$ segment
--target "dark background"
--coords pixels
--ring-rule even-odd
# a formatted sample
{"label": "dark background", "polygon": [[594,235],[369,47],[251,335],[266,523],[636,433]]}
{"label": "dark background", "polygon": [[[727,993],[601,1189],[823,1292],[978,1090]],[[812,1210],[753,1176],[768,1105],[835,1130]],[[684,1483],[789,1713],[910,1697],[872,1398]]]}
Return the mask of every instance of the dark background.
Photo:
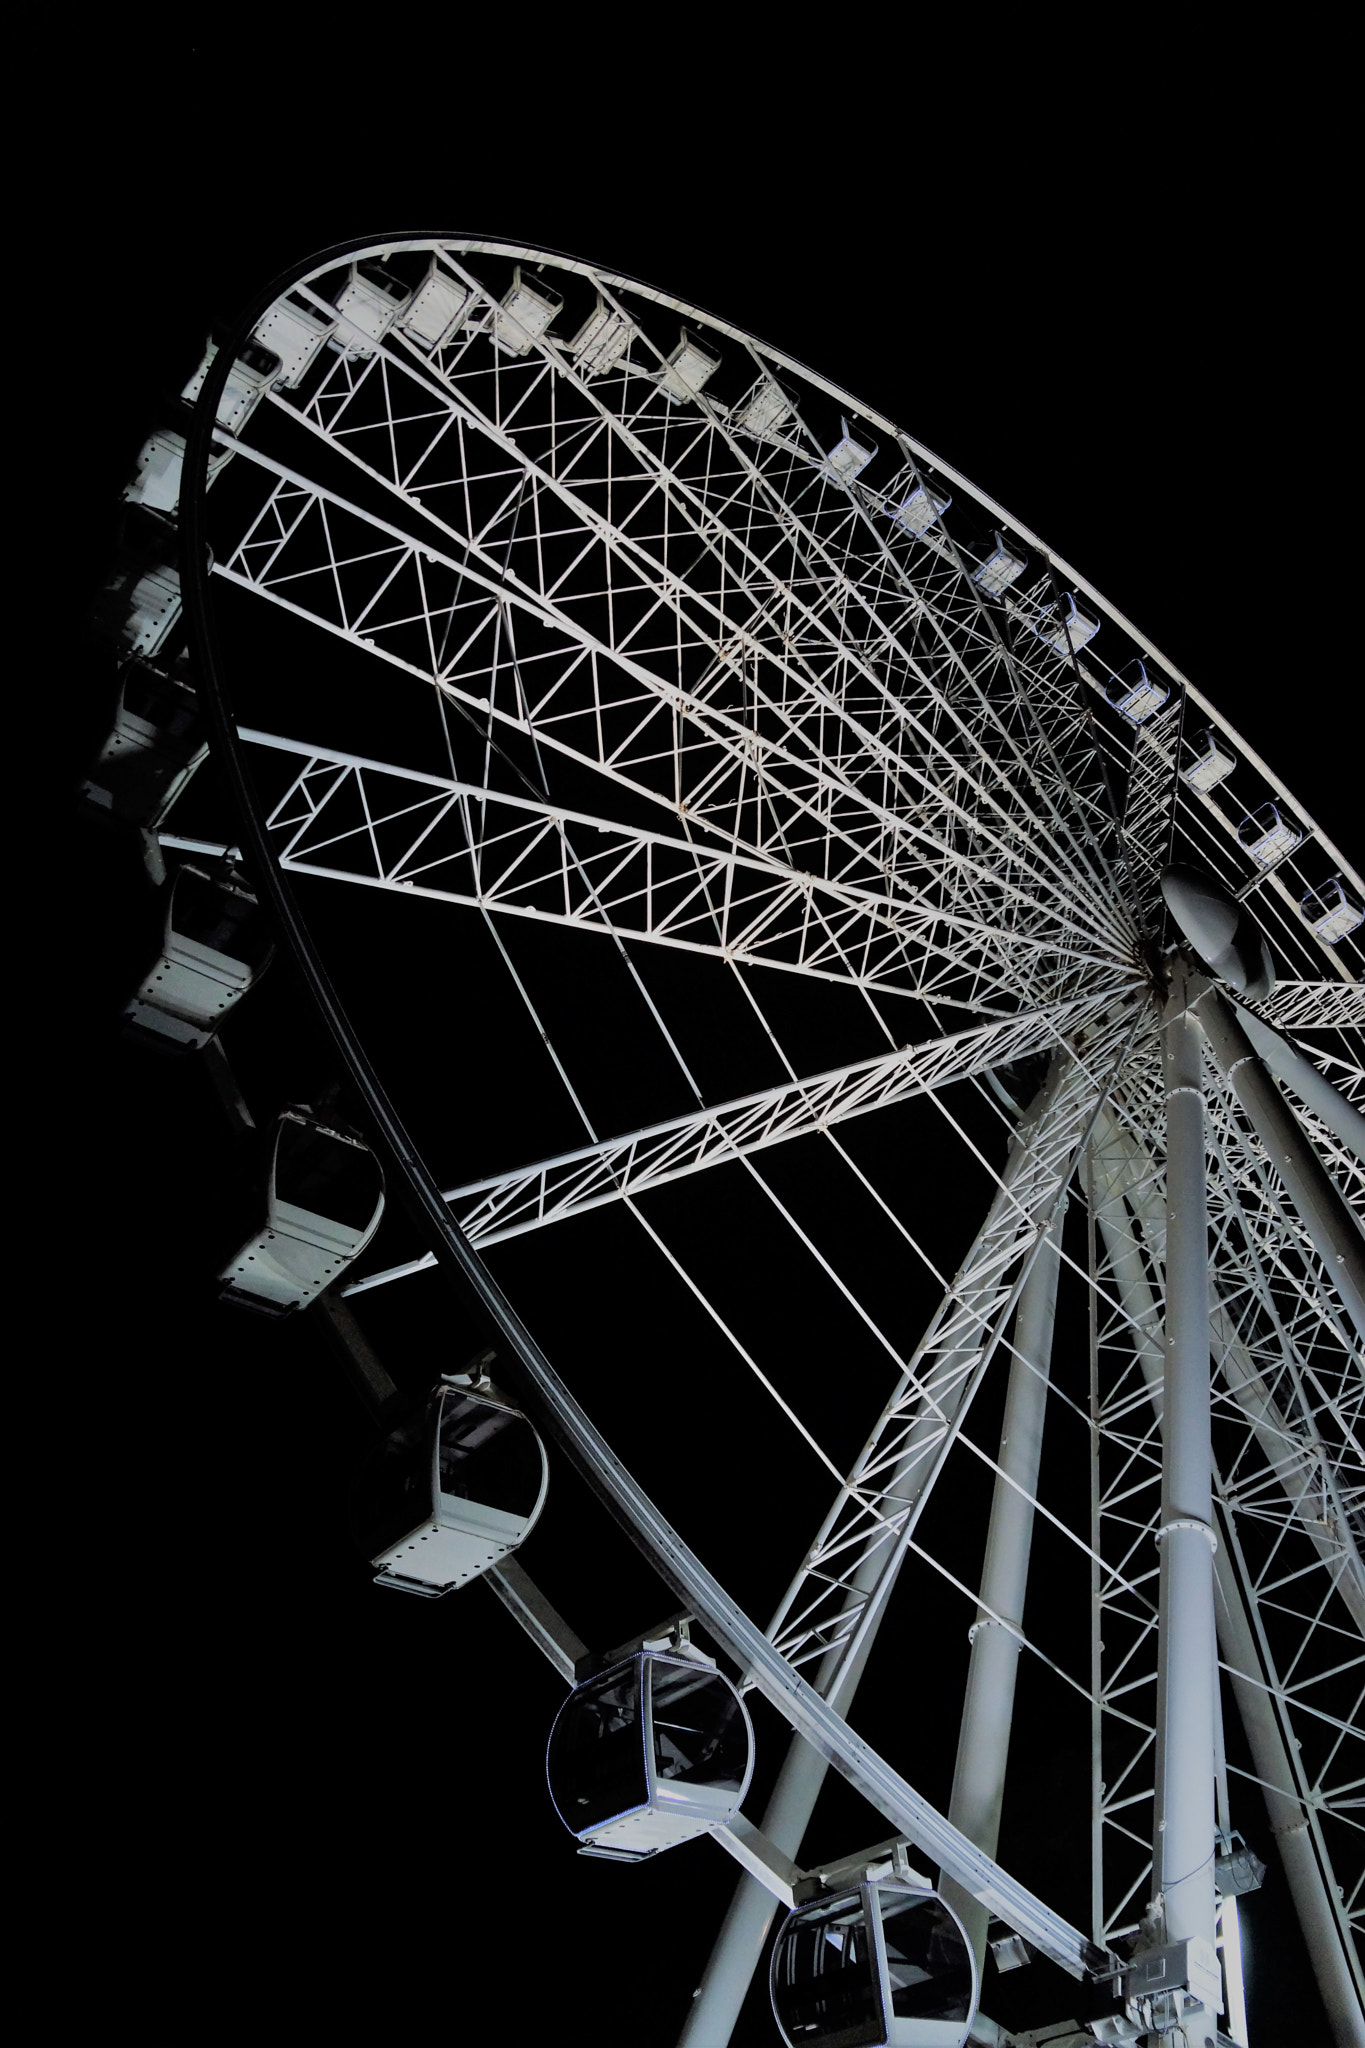
{"label": "dark background", "polygon": [[[549,1807],[540,1759],[563,1689],[481,1586],[439,1605],[379,1594],[347,1544],[343,1495],[372,1428],[316,1327],[264,1325],[217,1307],[212,1282],[245,1172],[198,1067],[143,1055],[120,1038],[117,1009],[153,947],[159,914],[134,850],[77,819],[73,787],[113,705],[112,667],[82,636],[85,607],[114,537],[113,503],[160,401],[195,366],[206,330],[284,266],[335,240],[423,229],[522,236],[658,283],[782,346],[904,423],[1075,563],[1206,691],[1350,851],[1349,747],[1359,689],[1345,656],[1353,509],[1341,484],[1345,350],[1330,177],[1313,148],[1282,148],[1293,74],[1230,77],[1185,48],[1137,54],[1131,102],[1098,119],[1076,50],[897,47],[841,68],[818,50],[761,60],[762,34],[724,52],[653,50],[638,75],[624,44],[537,50],[531,24],[330,75],[270,48],[249,62],[212,42],[163,50],[144,99],[126,51],[56,121],[59,156],[89,200],[73,240],[96,323],[74,322],[56,344],[68,386],[88,395],[55,433],[69,667],[54,806],[63,929],[57,1099],[66,1166],[47,1192],[59,1246],[46,1279],[61,1412],[102,1467],[97,1542],[51,1630],[59,1664],[79,1670],[80,1831],[103,1874],[113,1980],[146,2011],[196,2036],[205,2016],[233,2013],[303,2035],[373,2022],[397,2040],[519,2038],[560,2031],[644,2044],[673,2040],[730,1889],[729,1869],[708,1842],[632,1871],[575,1858]],[[605,1517],[557,1467],[552,1508],[523,1556],[585,1637],[605,1646],[673,1605]],[[1278,1866],[1247,1910],[1254,2045],[1326,2038]],[[288,966],[279,965],[229,1047],[263,1100],[310,1096],[332,1073]],[[411,1311],[384,1297],[372,1327],[396,1377],[415,1391],[478,1342],[478,1326],[429,1279]],[[945,1800],[953,1724],[916,1659],[911,1622],[903,1681],[867,1725],[917,1784]],[[673,1482],[707,1506],[733,1469],[735,1428],[723,1391],[704,1382],[657,1407],[682,1444]],[[1021,1833],[1046,1838],[1075,1757],[1043,1730]],[[445,1017],[453,1088],[478,1085],[477,966]],[[594,1357],[627,1341],[586,1295],[545,1315],[578,1324],[589,1411]],[[841,1787],[816,1825],[830,1850],[885,1832]],[[760,1703],[757,1814],[781,1733]],[[804,1502],[781,1532],[789,1561],[811,1533]],[[776,2038],[757,1993],[738,2040]],[[1037,2021],[1076,2009],[1059,1979]]]}

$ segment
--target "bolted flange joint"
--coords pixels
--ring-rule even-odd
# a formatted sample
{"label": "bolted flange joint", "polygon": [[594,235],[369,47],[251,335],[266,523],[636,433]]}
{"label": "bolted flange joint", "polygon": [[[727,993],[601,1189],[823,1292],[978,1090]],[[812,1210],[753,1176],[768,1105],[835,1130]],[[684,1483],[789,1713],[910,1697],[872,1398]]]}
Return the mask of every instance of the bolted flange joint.
{"label": "bolted flange joint", "polygon": [[1155,1539],[1159,1544],[1171,1531],[1186,1530],[1196,1531],[1204,1535],[1210,1546],[1211,1551],[1216,1554],[1218,1547],[1218,1540],[1215,1532],[1207,1523],[1197,1518],[1188,1517],[1174,1519],[1162,1525],[1156,1533]]}

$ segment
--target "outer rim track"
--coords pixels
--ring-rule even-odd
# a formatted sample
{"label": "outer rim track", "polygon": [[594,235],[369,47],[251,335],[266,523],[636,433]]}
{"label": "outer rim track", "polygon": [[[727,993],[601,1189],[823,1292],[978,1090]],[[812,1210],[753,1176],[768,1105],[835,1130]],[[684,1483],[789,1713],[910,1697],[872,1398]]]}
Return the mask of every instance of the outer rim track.
{"label": "outer rim track", "polygon": [[[409,1212],[451,1284],[470,1297],[510,1349],[514,1384],[534,1421],[549,1434],[678,1597],[689,1605],[795,1730],[968,1890],[988,1897],[993,1910],[1073,1976],[1102,1975],[1118,1962],[987,1858],[849,1729],[740,1610],[634,1482],[561,1380],[507,1298],[459,1230],[352,1027],[273,855],[241,752],[214,636],[202,512],[214,415],[235,353],[269,305],[304,277],[364,251],[391,248],[405,242],[463,239],[433,231],[429,236],[368,237],[334,246],[283,273],[245,309],[225,336],[206,378],[187,440],[181,508],[182,578],[190,633],[215,751],[242,820],[243,835],[257,878],[359,1096]],[[501,253],[517,255],[516,245],[495,244]]]}

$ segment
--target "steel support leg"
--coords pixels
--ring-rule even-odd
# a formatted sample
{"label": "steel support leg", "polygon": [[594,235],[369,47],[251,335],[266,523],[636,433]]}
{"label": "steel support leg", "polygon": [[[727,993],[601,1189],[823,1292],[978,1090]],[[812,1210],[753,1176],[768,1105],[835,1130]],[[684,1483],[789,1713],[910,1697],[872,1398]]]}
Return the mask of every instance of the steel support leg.
{"label": "steel support leg", "polygon": [[[777,1898],[754,1878],[746,1875],[737,1885],[679,2039],[678,2048],[723,2048],[733,2031],[778,1906]],[[764,1835],[795,1861],[828,1768],[816,1751],[794,1735],[761,1822]],[[847,1713],[876,1635],[871,1630],[828,1699],[840,1713]],[[820,1691],[825,1674],[823,1668],[815,1682]],[[838,1652],[825,1661],[833,1666]]]}
{"label": "steel support leg", "polygon": [[1365,1163],[1365,1117],[1291,1041],[1238,1005],[1234,1013],[1241,1029],[1271,1072],[1307,1106],[1356,1158]]}
{"label": "steel support leg", "polygon": [[1123,1308],[1132,1323],[1131,1336],[1143,1377],[1160,1419],[1164,1369],[1160,1339],[1162,1320],[1159,1305],[1150,1283],[1125,1198],[1143,1163],[1135,1159],[1133,1142],[1118,1119],[1108,1108],[1101,1108],[1090,1150],[1092,1198],[1096,1219]]}
{"label": "steel support leg", "polygon": [[[1299,1463],[1285,1460],[1291,1426],[1242,1339],[1216,1285],[1210,1285],[1211,1337],[1215,1366],[1223,1374],[1231,1398],[1241,1407],[1304,1535],[1315,1546],[1361,1632],[1365,1636],[1365,1569],[1344,1504],[1333,1498],[1337,1529],[1328,1540]],[[1125,1193],[1149,1246],[1160,1247],[1165,1219],[1164,1206],[1152,1179],[1151,1162],[1108,1110],[1102,1110],[1095,1130],[1097,1215],[1127,1312],[1136,1314],[1141,1303],[1142,1329],[1154,1333],[1160,1330],[1160,1319],[1124,1208]],[[1163,1369],[1159,1347],[1135,1334],[1145,1377],[1159,1396]]]}
{"label": "steel support leg", "polygon": [[1213,1584],[1213,1527],[1208,1247],[1204,1113],[1199,1034],[1187,1009],[1187,976],[1178,968],[1167,1008],[1163,1044],[1167,1105],[1167,1239],[1161,1557],[1152,1904],[1167,1941],[1199,1936],[1213,1951],[1215,1940],[1214,1700],[1216,1660]]}
{"label": "steel support leg", "polygon": [[[1334,1887],[1319,1858],[1310,1817],[1295,1781],[1291,1759],[1264,1672],[1228,1545],[1224,1540],[1214,1558],[1215,1615],[1219,1648],[1266,1800],[1271,1824],[1319,1988],[1332,2023],[1336,2048],[1365,2048],[1365,1984],[1338,1906]],[[1096,1220],[1104,1237],[1121,1304],[1132,1321],[1139,1362],[1155,1404],[1160,1398],[1162,1362],[1153,1341],[1143,1333],[1157,1329],[1156,1305],[1126,1217],[1122,1187],[1130,1178],[1143,1216],[1151,1206],[1150,1165],[1115,1118],[1102,1111],[1091,1152]],[[1343,1593],[1353,1588],[1342,1578]]]}
{"label": "steel support leg", "polygon": [[1337,2048],[1365,2048],[1365,1981],[1339,1906],[1334,1912],[1332,1890],[1321,1866],[1310,1816],[1298,1787],[1273,1697],[1265,1684],[1261,1659],[1229,1549],[1225,1543],[1216,1558],[1215,1591],[1218,1635],[1233,1692],[1265,1799],[1269,1819]]}
{"label": "steel support leg", "polygon": [[[1014,1346],[999,1453],[1000,1472],[995,1484],[980,1591],[981,1607],[972,1631],[970,1663],[949,1813],[952,1822],[993,1857],[996,1853],[1003,1799],[1020,1640],[1011,1630],[1022,1628],[1056,1306],[1063,1206],[1028,1275],[1016,1312]],[[947,1879],[943,1888],[975,1948],[979,1972],[983,1964],[990,1915],[987,1907]]]}
{"label": "steel support leg", "polygon": [[[755,1878],[740,1878],[678,2041],[678,2048],[724,2048],[735,2026],[776,1911],[778,1901]],[[761,1823],[763,1833],[787,1856],[799,1861],[801,1846],[829,1766],[800,1736],[793,1736]],[[818,1666],[813,1685],[841,1715],[847,1716],[886,1609],[889,1585],[878,1613],[852,1657],[845,1660],[842,1647],[831,1651]],[[890,1474],[884,1492],[903,1504],[914,1499],[923,1487],[927,1468],[917,1446]],[[871,1594],[881,1573],[881,1558],[874,1552],[849,1582],[852,1593]],[[966,1382],[960,1382],[927,1423],[936,1432],[953,1419]]]}
{"label": "steel support leg", "polygon": [[1350,1211],[1298,1121],[1266,1071],[1235,1015],[1216,989],[1209,989],[1198,1000],[1198,1015],[1219,1066],[1266,1149],[1268,1155],[1361,1337],[1365,1339],[1365,1241]]}
{"label": "steel support leg", "polygon": [[[773,1895],[750,1876],[740,1878],[678,2041],[678,2048],[725,2048],[738,2018],[777,1907]],[[761,1822],[763,1833],[785,1854],[796,1861],[828,1767],[822,1758],[798,1736],[794,1735]],[[847,1715],[886,1607],[885,1599],[855,1654],[844,1664],[842,1649],[831,1651],[819,1665],[813,1685],[842,1715]],[[927,1468],[912,1437],[909,1453],[888,1476],[882,1492],[905,1507],[923,1487]],[[1004,1179],[1008,1185],[1026,1153],[1030,1125],[1051,1094],[1056,1069],[1033,1102],[1012,1148]],[[936,1431],[952,1421],[966,1382],[959,1382],[925,1422]],[[864,1596],[873,1590],[882,1566],[874,1552],[853,1579],[851,1589]],[[986,1228],[1005,1197],[997,1193]]]}

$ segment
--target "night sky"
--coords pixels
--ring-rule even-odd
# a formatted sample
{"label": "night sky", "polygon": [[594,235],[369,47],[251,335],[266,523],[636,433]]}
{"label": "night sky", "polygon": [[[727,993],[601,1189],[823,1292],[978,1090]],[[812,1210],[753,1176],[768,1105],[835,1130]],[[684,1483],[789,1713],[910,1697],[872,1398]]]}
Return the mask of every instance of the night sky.
{"label": "night sky", "polygon": [[[547,1801],[542,1748],[564,1688],[483,1586],[433,1604],[376,1591],[346,1532],[346,1488],[376,1433],[314,1318],[273,1325],[218,1306],[214,1278],[247,1204],[257,1163],[233,1139],[199,1065],[144,1053],[121,1036],[117,1011],[154,950],[160,912],[134,846],[79,819],[73,790],[113,706],[113,664],[79,626],[114,536],[114,502],[160,403],[196,366],[205,332],[287,264],[344,237],[423,231],[500,234],[601,261],[746,326],[887,412],[1044,536],[1189,673],[1350,851],[1344,567],[1354,548],[1338,454],[1345,342],[1312,163],[1287,185],[1263,166],[1250,113],[1207,155],[1171,100],[1140,134],[1062,122],[1042,144],[1021,116],[987,146],[964,103],[904,132],[887,97],[856,151],[841,118],[722,120],[729,97],[708,97],[704,147],[687,128],[688,88],[643,141],[620,92],[604,93],[589,124],[551,86],[424,104],[386,79],[369,107],[321,94],[288,119],[278,93],[219,82],[203,53],[178,53],[174,91],[200,93],[217,144],[91,228],[85,254],[101,310],[96,407],[61,454],[73,490],[68,602],[77,682],[60,738],[59,869],[67,894],[62,1088],[81,1262],[56,1276],[62,1410],[107,1445],[103,1556],[69,1595],[89,1626],[88,1802],[95,1836],[138,1845],[111,1909],[137,1926],[136,2004],[187,2040],[230,2013],[299,2039],[382,2026],[387,2039],[672,2041],[731,1889],[731,1864],[707,1841],[630,1870],[575,1856]],[[829,1481],[769,1458],[765,1410],[717,1364],[701,1323],[657,1328],[656,1280],[622,1216],[583,1265],[528,1238],[496,1267],[568,1378],[701,1553],[760,1618],[811,1536]],[[451,1178],[478,1170],[500,1122],[501,1056],[524,1027],[473,919],[375,918],[313,884],[303,900],[381,1068]],[[870,1376],[844,1412],[836,1322],[788,1291],[765,1205],[707,1182],[651,1211],[689,1247],[724,1244],[727,1287],[770,1270],[769,1337],[802,1359],[793,1383],[840,1450],[855,1450],[885,1390]],[[672,1610],[675,1602],[560,1460],[545,1516],[521,1558],[584,1638],[602,1649]],[[868,1682],[865,1733],[943,1806],[951,1778],[963,1631],[949,1611],[907,1610]],[[659,1099],[645,1053],[624,1077],[597,1000],[627,1006],[603,969],[581,970],[567,933],[508,941],[589,1100]],[[336,1072],[292,968],[278,961],[224,1039],[260,1121],[283,1100],[315,1100]],[[1254,2046],[1325,2039],[1284,1884],[1254,1800],[1241,1820],[1272,1869],[1245,1912]],[[481,1343],[472,1311],[431,1274],[357,1303],[392,1375],[412,1398]],[[1002,1839],[1079,1920],[1086,1878],[1054,1847],[1084,1736],[1040,1710],[1024,1727],[1035,1756]],[[717,1095],[765,1080],[739,1011],[668,956],[639,963]],[[966,1250],[981,1189],[920,1122],[904,1122],[936,1242]],[[877,1839],[888,1827],[839,1784],[816,1815],[822,1854]],[[755,1818],[785,1744],[777,1720],[756,1697]],[[848,1041],[836,999],[807,1018],[809,1061]],[[504,1121],[531,1130],[553,1091],[528,1054],[525,1090]],[[1076,2012],[1073,1992],[1037,1968],[1033,2022]],[[735,2041],[776,2040],[760,1979]],[[129,147],[106,117],[92,161],[105,177]],[[966,1566],[980,1546],[986,1497],[961,1502]],[[917,1285],[899,1306],[908,1350],[930,1299]],[[1081,1311],[1063,1306],[1061,1332],[1083,1374]],[[947,1667],[934,1654],[939,1624],[955,1634]],[[296,176],[326,137],[335,160]],[[979,1105],[983,1145],[1004,1143]]]}

